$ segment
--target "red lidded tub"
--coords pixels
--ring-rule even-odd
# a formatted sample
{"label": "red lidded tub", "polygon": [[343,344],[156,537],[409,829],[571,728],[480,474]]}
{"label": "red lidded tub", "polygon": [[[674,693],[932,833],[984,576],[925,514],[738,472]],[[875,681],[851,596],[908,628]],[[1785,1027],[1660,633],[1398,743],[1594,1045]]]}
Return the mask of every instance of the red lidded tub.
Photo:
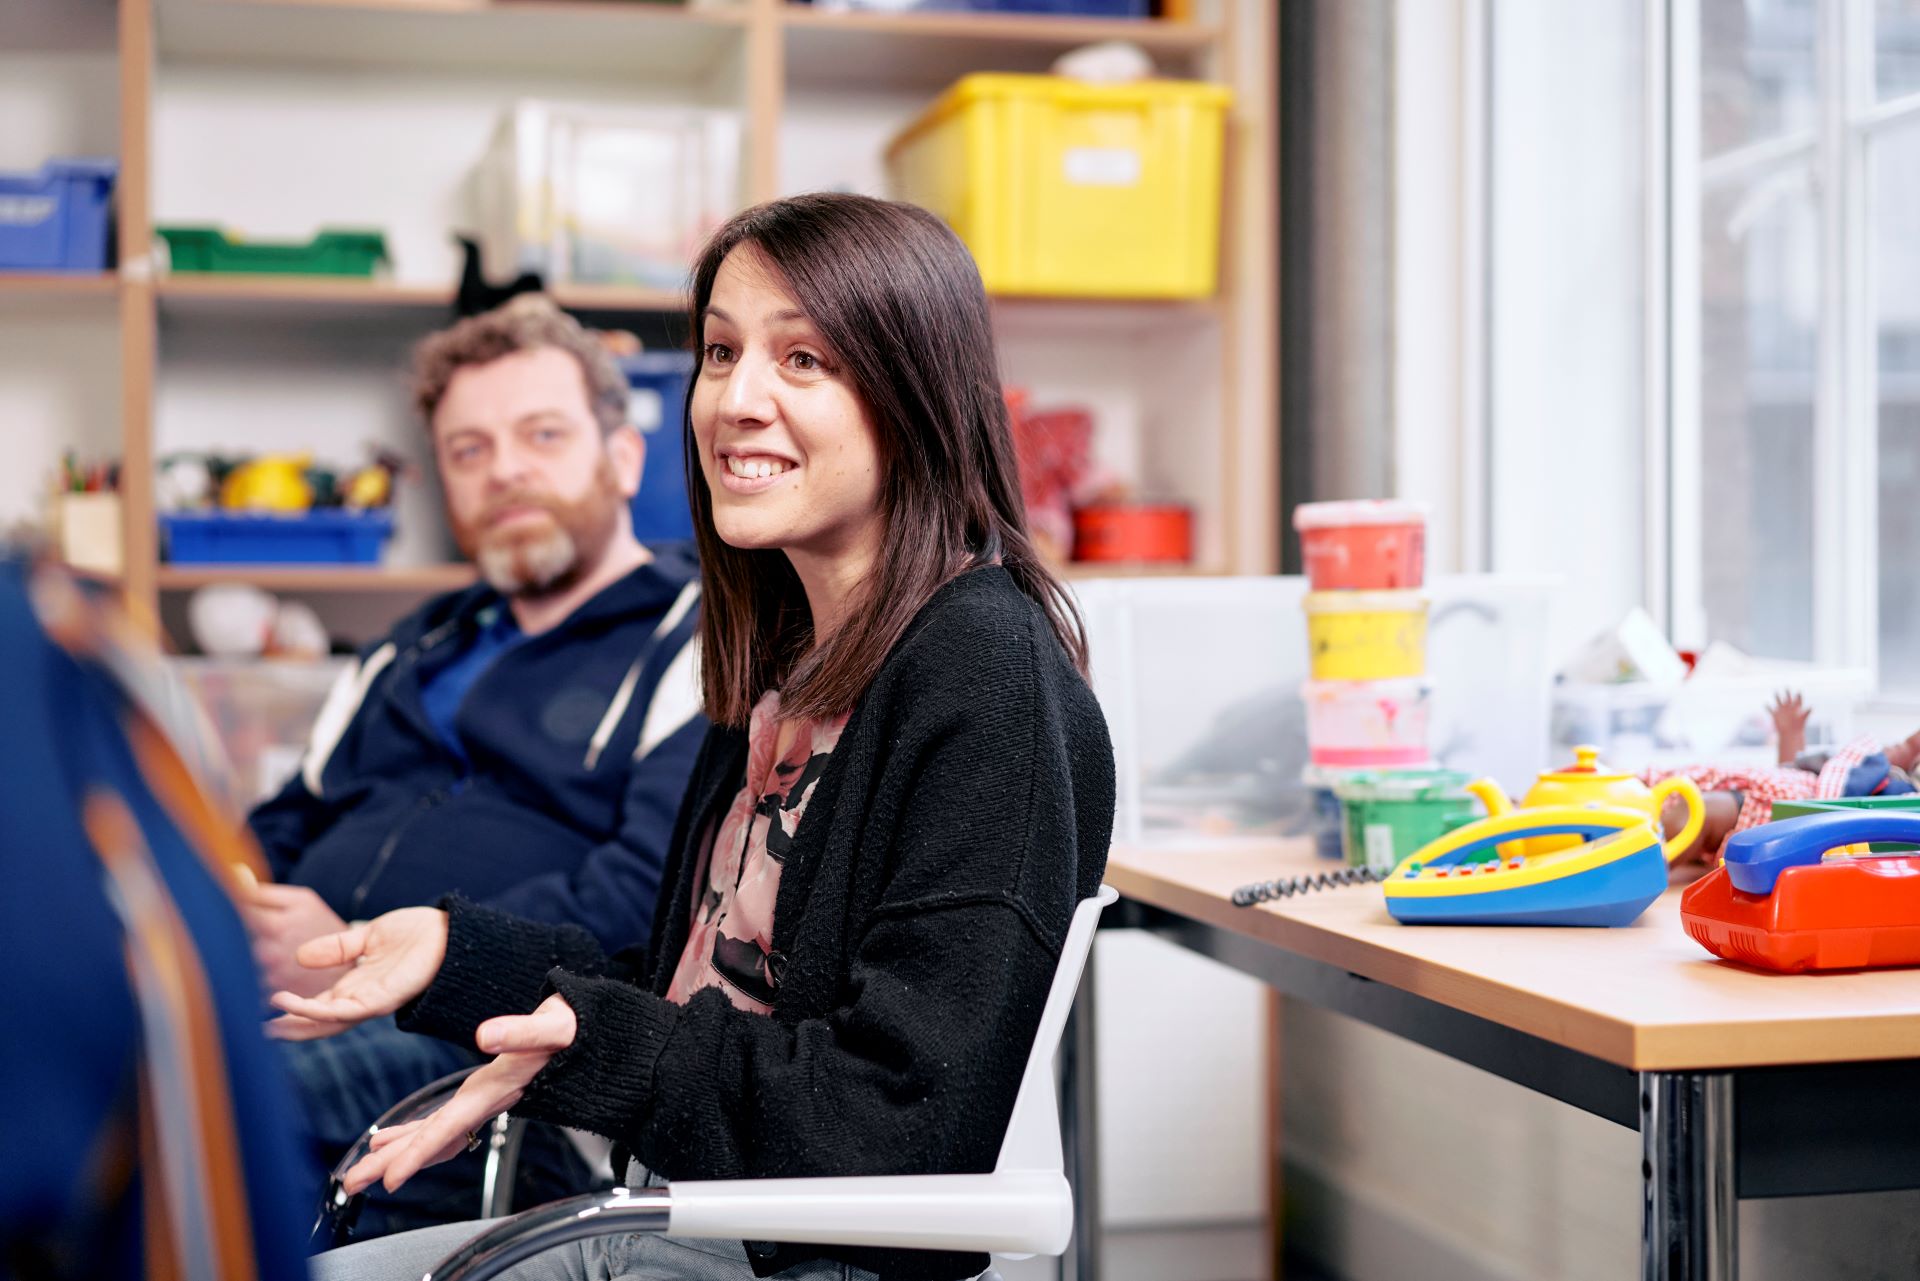
{"label": "red lidded tub", "polygon": [[1424,584],[1426,508],[1422,504],[1393,500],[1358,500],[1301,504],[1294,509],[1294,527],[1300,532],[1303,560],[1313,591],[1417,589]]}

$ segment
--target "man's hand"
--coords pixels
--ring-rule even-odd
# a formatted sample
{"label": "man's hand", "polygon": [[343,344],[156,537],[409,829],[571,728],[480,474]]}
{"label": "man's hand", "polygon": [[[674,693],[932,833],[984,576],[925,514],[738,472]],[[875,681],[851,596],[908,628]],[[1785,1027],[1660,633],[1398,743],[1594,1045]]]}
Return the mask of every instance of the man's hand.
{"label": "man's hand", "polygon": [[519,1101],[527,1084],[545,1067],[555,1053],[573,1044],[577,1029],[576,1016],[562,996],[556,994],[548,997],[531,1015],[497,1017],[479,1025],[475,1042],[482,1051],[498,1055],[494,1060],[472,1073],[448,1102],[431,1115],[417,1121],[384,1129],[373,1136],[370,1152],[345,1175],[344,1187],[354,1195],[380,1180],[391,1193],[424,1167],[449,1159],[467,1146],[467,1136]]}
{"label": "man's hand", "polygon": [[343,968],[311,969],[299,965],[294,958],[298,947],[314,939],[343,931],[347,925],[311,888],[259,882],[245,866],[237,867],[240,890],[238,901],[266,992],[283,989],[310,997],[324,991],[344,973]]}
{"label": "man's hand", "polygon": [[448,931],[447,913],[435,908],[406,908],[384,914],[372,921],[310,941],[297,949],[294,957],[302,967],[340,975],[329,988],[311,998],[288,990],[274,992],[270,1002],[286,1015],[265,1024],[270,1035],[284,1040],[308,1040],[332,1035],[369,1018],[390,1014],[428,988],[444,960]]}

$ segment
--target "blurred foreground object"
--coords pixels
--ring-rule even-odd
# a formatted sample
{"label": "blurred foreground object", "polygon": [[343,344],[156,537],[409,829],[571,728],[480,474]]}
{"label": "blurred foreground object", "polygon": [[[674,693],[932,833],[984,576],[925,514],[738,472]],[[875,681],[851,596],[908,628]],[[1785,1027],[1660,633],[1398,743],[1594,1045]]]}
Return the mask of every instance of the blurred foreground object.
{"label": "blurred foreground object", "polygon": [[231,864],[259,862],[231,807],[195,777],[218,778],[219,759],[193,709],[124,617],[60,572],[0,556],[0,687],[15,730],[0,747],[0,958],[10,985],[8,1035],[0,1039],[0,1121],[8,1140],[0,1171],[0,1254],[9,1275],[53,1278],[162,1276],[219,1279],[302,1276],[302,1215],[294,1195],[308,1177],[292,1139],[292,1100],[260,1030],[256,980],[247,941],[224,885]]}

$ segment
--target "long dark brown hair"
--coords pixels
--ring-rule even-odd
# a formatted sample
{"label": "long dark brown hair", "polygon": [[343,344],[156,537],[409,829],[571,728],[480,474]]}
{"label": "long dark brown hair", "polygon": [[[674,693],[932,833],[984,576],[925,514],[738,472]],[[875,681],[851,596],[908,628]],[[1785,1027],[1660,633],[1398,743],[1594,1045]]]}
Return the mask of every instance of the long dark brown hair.
{"label": "long dark brown hair", "polygon": [[707,716],[717,724],[744,726],[759,695],[780,688],[784,717],[824,717],[850,711],[918,612],[942,585],[973,564],[997,562],[1045,612],[1062,647],[1083,675],[1087,669],[1085,630],[1070,597],[1040,559],[1029,537],[1009,422],[998,375],[987,300],[975,264],[961,242],[936,216],[915,206],[852,195],[821,193],[767,202],[733,217],[706,244],[693,272],[690,320],[702,361],[704,317],[720,265],[735,248],[750,245],[778,275],[831,350],[875,426],[882,469],[882,544],[872,572],[837,630],[816,647],[803,585],[783,551],[734,548],[718,538],[689,408],[683,422],[687,484],[702,565],[702,673]]}

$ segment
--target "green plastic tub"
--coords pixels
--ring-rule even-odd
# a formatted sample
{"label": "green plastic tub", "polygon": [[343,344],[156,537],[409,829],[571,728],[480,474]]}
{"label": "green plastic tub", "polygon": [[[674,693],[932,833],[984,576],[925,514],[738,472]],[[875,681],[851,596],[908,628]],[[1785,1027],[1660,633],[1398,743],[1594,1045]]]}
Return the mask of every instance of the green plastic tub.
{"label": "green plastic tub", "polygon": [[369,277],[389,258],[383,231],[326,229],[304,244],[240,239],[220,228],[204,226],[170,226],[155,229],[168,245],[173,272],[276,274]]}
{"label": "green plastic tub", "polygon": [[1388,873],[1404,858],[1455,829],[1482,816],[1480,803],[1464,789],[1471,777],[1464,773],[1441,770],[1405,770],[1357,773],[1333,783],[1344,812],[1343,852],[1348,865]]}
{"label": "green plastic tub", "polygon": [[[1795,801],[1776,801],[1772,809],[1772,820],[1777,821],[1837,810],[1913,812],[1920,813],[1920,795],[1908,794],[1896,796],[1858,797]],[[1868,848],[1876,854],[1911,850],[1916,847],[1900,844],[1874,843]]]}

